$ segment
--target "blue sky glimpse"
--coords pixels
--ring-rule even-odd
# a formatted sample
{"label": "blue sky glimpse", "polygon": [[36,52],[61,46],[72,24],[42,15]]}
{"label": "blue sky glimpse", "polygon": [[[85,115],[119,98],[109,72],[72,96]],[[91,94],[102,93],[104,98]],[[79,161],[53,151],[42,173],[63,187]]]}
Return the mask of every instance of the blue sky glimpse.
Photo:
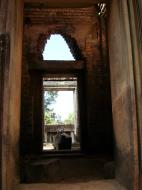
{"label": "blue sky glimpse", "polygon": [[69,48],[66,42],[62,36],[58,34],[55,34],[50,36],[50,39],[48,39],[46,44],[45,47],[43,54],[43,59],[46,60],[73,60],[71,61],[75,60],[72,54],[71,53]]}

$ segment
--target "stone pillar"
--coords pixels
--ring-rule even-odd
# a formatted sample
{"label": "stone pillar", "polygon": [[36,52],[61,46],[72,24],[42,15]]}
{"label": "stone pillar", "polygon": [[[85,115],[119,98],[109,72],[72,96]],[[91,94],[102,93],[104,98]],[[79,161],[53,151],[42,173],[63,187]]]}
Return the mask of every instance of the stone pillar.
{"label": "stone pillar", "polygon": [[80,141],[80,129],[79,126],[80,128],[79,124],[79,120],[78,116],[79,112],[78,107],[78,100],[77,102],[78,98],[78,94],[77,89],[76,87],[75,90],[73,92],[74,108],[74,140],[75,142],[78,141],[76,142]]}
{"label": "stone pillar", "polygon": [[140,0],[132,0],[128,1],[129,14],[130,18],[130,27],[131,31],[132,49],[133,53],[134,69],[135,80],[136,98],[137,111],[138,127],[138,135],[139,153],[139,163],[141,182],[140,186],[141,185],[140,189],[142,189],[142,116],[141,118],[142,112],[142,104],[139,102],[142,102],[142,95],[141,97],[142,91],[142,32],[141,34],[142,28],[142,1]]}
{"label": "stone pillar", "polygon": [[9,50],[10,46],[9,41],[9,35],[5,34],[0,34],[0,103],[0,135],[1,135],[0,140],[0,151],[1,155],[0,156],[0,179],[1,189],[2,187],[2,181],[3,165],[3,161],[2,157],[4,154],[4,149],[3,142],[5,133],[4,132],[3,121],[4,115],[3,110],[4,112],[4,107],[5,105],[3,104],[4,96],[5,95],[4,90],[6,86],[5,85],[5,80],[6,80],[8,76],[7,73],[9,69]]}
{"label": "stone pillar", "polygon": [[21,70],[21,61],[22,39],[23,7],[23,1],[15,0],[0,0],[0,34],[6,37],[7,35],[9,40],[8,47],[10,50],[8,54],[6,52],[7,47],[4,47],[3,56],[8,58],[4,60],[4,70],[1,70],[3,77],[0,77],[0,83],[3,83],[2,89],[3,93],[0,98],[4,106],[2,107],[1,116],[1,121],[0,129],[1,127],[0,140],[1,138],[0,144],[1,150],[0,154],[2,167],[0,179],[1,177],[0,189],[5,190],[15,190],[15,185],[18,178],[18,173],[17,175],[18,167],[18,154],[19,156],[18,149],[19,136],[20,118],[20,92]]}
{"label": "stone pillar", "polygon": [[3,103],[2,105],[3,99],[4,83],[4,62],[3,58],[5,57],[4,54],[4,48],[3,50],[4,44],[4,35],[6,32],[7,13],[8,14],[7,12],[8,0],[1,0],[0,3],[0,189],[2,189],[2,130],[3,114]]}
{"label": "stone pillar", "polygon": [[116,153],[116,178],[130,190],[138,190],[139,178],[138,161],[137,142],[137,123],[136,100],[135,87],[134,61],[133,57],[134,53],[132,40],[132,36],[130,22],[131,19],[129,13],[129,5],[127,0],[113,0],[111,4],[108,31],[109,29],[109,49],[110,63],[111,83],[112,101],[113,121],[115,137],[116,147],[115,145]]}

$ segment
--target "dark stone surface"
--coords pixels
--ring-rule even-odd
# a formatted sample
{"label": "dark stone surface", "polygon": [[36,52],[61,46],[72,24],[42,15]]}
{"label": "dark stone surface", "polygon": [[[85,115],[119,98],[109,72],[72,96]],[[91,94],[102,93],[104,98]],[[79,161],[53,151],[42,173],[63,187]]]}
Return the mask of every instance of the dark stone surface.
{"label": "dark stone surface", "polygon": [[[33,23],[29,28],[25,24],[24,31],[23,57],[22,80],[21,123],[21,154],[28,154],[33,151],[32,147],[40,152],[39,148],[42,148],[42,132],[40,131],[43,128],[42,123],[42,92],[40,92],[41,87],[38,81],[38,76],[49,72],[58,74],[59,73],[76,73],[78,76],[78,101],[80,136],[81,149],[83,152],[94,153],[108,153],[113,154],[113,133],[110,89],[109,68],[108,59],[106,55],[107,54],[106,39],[105,22],[104,17],[100,20],[94,12],[98,13],[95,7],[89,7],[84,9],[80,8],[74,9],[54,9],[49,10],[43,7],[44,11],[47,13],[45,19],[50,22],[44,23],[40,26],[35,18],[39,17],[39,23],[44,21],[38,16],[44,14],[37,9],[33,9],[32,7],[25,7],[25,18],[31,18]],[[78,56],[76,54],[77,60],[82,58],[83,66],[77,67],[77,62],[73,62],[75,66],[67,63],[68,67],[65,67],[63,63],[61,68],[57,67],[57,60],[53,70],[49,67],[46,68],[44,65],[48,65],[48,61],[42,61],[42,53],[47,39],[50,35],[55,33],[60,34],[65,38],[72,52],[76,51],[77,48],[80,52]],[[28,69],[32,66],[32,72],[35,70],[37,77],[33,78],[30,70]],[[39,93],[33,93],[38,89],[39,89]],[[51,18],[53,13],[54,11],[54,19]],[[36,63],[38,63],[38,70],[36,67]],[[28,144],[29,149],[25,147]],[[84,22],[80,22],[81,19]],[[50,67],[51,62],[49,64]]]}
{"label": "dark stone surface", "polygon": [[[47,183],[45,182],[52,183],[56,183],[54,182],[61,183],[68,183],[73,182],[71,183],[82,182],[87,182],[91,180],[104,179],[105,172],[104,170],[104,166],[106,162],[107,164],[107,158],[106,160],[102,157],[89,157],[85,156],[87,157],[65,157],[57,158],[37,159],[39,158],[32,160],[33,159],[28,159],[22,162],[21,173],[21,183]],[[114,176],[110,176],[108,172],[106,176],[110,179]],[[112,169],[109,165],[108,168],[112,170]]]}
{"label": "dark stone surface", "polygon": [[62,134],[57,134],[55,137],[55,141],[54,145],[57,151],[58,150],[71,150],[72,143],[72,139],[71,136],[70,136],[65,133],[60,133]]}
{"label": "dark stone surface", "polygon": [[105,163],[104,168],[104,178],[107,179],[111,179],[115,178],[115,168],[116,170],[115,162],[113,161],[111,162]]}

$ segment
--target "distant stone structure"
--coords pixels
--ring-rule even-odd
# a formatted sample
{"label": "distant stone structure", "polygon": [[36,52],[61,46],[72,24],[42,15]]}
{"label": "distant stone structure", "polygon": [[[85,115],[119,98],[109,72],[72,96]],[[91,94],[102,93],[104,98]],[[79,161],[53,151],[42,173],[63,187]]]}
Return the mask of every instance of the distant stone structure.
{"label": "distant stone structure", "polygon": [[74,142],[75,142],[74,126],[75,125],[46,125],[44,126],[45,128],[45,135],[44,133],[45,138],[44,142],[53,143],[57,140],[54,139],[58,136],[57,135],[61,134],[61,131],[63,131],[62,133],[64,132],[65,134],[71,137],[73,143]]}

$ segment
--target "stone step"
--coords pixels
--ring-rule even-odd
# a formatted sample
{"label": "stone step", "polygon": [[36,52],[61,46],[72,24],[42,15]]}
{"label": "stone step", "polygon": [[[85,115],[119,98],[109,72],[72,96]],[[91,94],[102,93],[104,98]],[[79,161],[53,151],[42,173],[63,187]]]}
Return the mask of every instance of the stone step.
{"label": "stone step", "polygon": [[90,181],[83,183],[66,183],[60,184],[62,183],[50,184],[21,184],[17,186],[16,190],[127,190],[122,186],[115,180],[97,180],[95,181]]}
{"label": "stone step", "polygon": [[21,168],[21,182],[24,183],[60,183],[67,182],[65,183],[76,182],[86,182],[90,180],[110,179],[114,178],[113,170],[111,164],[107,164],[110,163],[103,160],[98,160],[90,158],[71,158],[65,159],[61,158],[63,159],[51,159],[32,161],[26,161]]}

